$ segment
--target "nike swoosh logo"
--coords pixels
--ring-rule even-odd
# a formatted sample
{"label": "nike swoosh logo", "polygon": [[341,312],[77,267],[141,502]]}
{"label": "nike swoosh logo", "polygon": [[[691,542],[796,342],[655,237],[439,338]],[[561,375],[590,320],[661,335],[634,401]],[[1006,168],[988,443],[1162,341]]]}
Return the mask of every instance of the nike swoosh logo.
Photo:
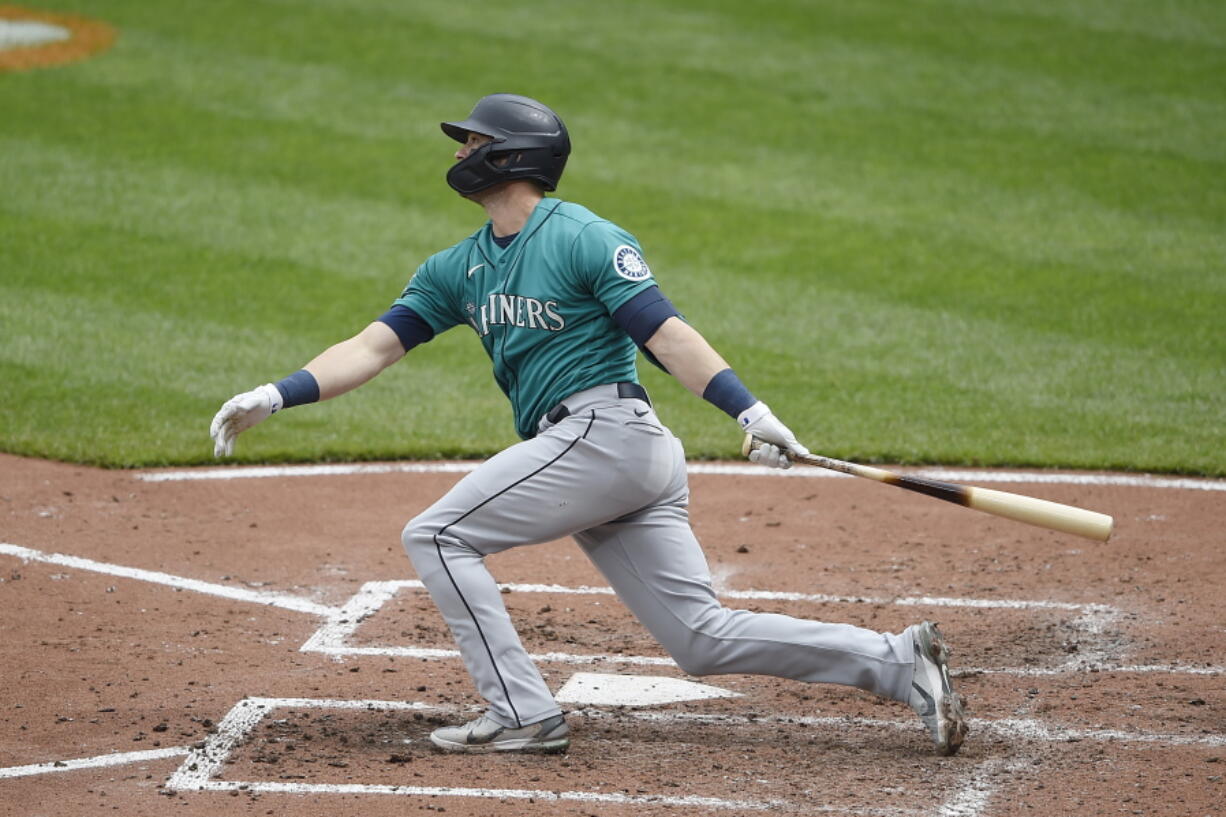
{"label": "nike swoosh logo", "polygon": [[633,410],[636,417],[641,417],[645,416],[650,412],[647,410],[640,411],[638,410]]}
{"label": "nike swoosh logo", "polygon": [[473,266],[466,272],[466,277],[470,278],[475,271],[486,265],[484,263]]}

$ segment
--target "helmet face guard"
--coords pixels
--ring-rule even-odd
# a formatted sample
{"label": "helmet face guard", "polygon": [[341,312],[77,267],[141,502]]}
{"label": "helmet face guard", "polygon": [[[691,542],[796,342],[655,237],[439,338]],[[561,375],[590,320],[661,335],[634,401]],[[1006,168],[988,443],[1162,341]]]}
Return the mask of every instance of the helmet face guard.
{"label": "helmet face guard", "polygon": [[505,181],[528,179],[537,182],[546,191],[555,191],[571,149],[568,134],[560,118],[549,108],[531,98],[508,94],[495,94],[480,99],[468,118],[461,121],[440,123],[445,134],[464,144],[470,132],[489,136],[492,140],[452,166],[447,174],[448,185],[462,195],[470,195]]}
{"label": "helmet face guard", "polygon": [[462,195],[468,195],[478,192],[503,181],[501,169],[495,166],[491,161],[491,153],[495,143],[491,142],[483,145],[458,162],[449,169],[446,176],[447,183],[457,192]]}

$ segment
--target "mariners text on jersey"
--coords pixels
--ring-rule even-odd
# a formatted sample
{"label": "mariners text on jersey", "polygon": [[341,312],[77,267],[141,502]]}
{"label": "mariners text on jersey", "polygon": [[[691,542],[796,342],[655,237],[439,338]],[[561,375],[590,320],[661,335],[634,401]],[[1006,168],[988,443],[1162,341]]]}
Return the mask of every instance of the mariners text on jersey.
{"label": "mariners text on jersey", "polygon": [[427,322],[436,335],[461,323],[473,328],[493,365],[495,380],[513,404],[517,432],[526,440],[537,433],[539,419],[563,398],[599,384],[637,381],[635,343],[611,315],[638,293],[656,286],[633,235],[579,205],[547,197],[539,203],[519,233],[505,246],[494,240],[491,221],[463,241],[430,257],[421,265],[395,303],[407,307]]}
{"label": "mariners text on jersey", "polygon": [[534,298],[514,294],[490,293],[486,301],[479,308],[471,302],[466,305],[469,316],[469,322],[481,337],[488,335],[491,327],[505,325],[519,328],[538,329],[554,332],[563,330],[567,324],[558,310],[558,302],[552,299],[543,301]]}

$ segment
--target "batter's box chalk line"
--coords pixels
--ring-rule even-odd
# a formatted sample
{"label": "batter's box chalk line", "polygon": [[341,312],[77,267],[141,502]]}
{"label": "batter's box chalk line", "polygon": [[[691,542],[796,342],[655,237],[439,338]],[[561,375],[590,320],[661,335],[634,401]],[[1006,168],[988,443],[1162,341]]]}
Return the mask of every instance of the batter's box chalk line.
{"label": "batter's box chalk line", "polygon": [[[1068,623],[1070,633],[1078,638],[1078,651],[1054,666],[988,667],[958,667],[956,675],[995,674],[1038,677],[1077,674],[1093,670],[1200,674],[1222,674],[1222,667],[1190,667],[1179,665],[1122,665],[1112,659],[1121,650],[1121,637],[1112,626],[1124,613],[1114,606],[1041,601],[932,597],[857,597],[772,591],[721,591],[721,598],[740,601],[780,601],[1016,610],[1059,610],[1077,614]],[[329,616],[323,625],[302,645],[301,651],[328,654],[337,660],[360,656],[400,657],[433,660],[459,659],[461,654],[455,648],[396,645],[355,645],[348,643],[365,621],[378,613],[399,591],[425,589],[419,580],[369,581],[344,605]],[[535,661],[579,665],[609,665],[676,667],[675,661],[667,657],[620,654],[583,654],[551,652],[530,654]],[[613,589],[606,587],[505,583],[498,585],[505,592],[562,595],[614,596]]]}
{"label": "batter's box chalk line", "polygon": [[766,811],[789,805],[781,801],[734,800],[699,796],[633,795],[615,793],[438,786],[309,783],[299,782],[218,780],[214,778],[224,767],[232,752],[255,728],[268,713],[281,708],[309,708],[381,711],[437,711],[455,713],[458,708],[434,706],[416,702],[308,699],[247,698],[235,705],[200,748],[194,748],[165,785],[171,791],[241,791],[261,793],[394,795],[416,797],[452,797],[527,800],[542,802],[567,801],[595,803],[667,805],[725,810]]}
{"label": "batter's box chalk line", "polygon": [[[437,660],[460,658],[456,649],[395,646],[358,647],[346,643],[364,620],[375,613],[401,589],[423,589],[420,581],[369,581],[342,607],[329,606],[295,595],[213,583],[145,569],[107,563],[71,555],[46,552],[10,543],[0,543],[0,555],[135,580],[232,600],[315,615],[324,619],[324,623],[304,644],[300,651],[330,654],[338,660],[359,655],[397,656]],[[1118,635],[1110,632],[1110,625],[1124,613],[1117,608],[1106,605],[1039,601],[935,597],[868,597],[753,590],[722,591],[719,596],[732,600],[775,600],[818,603],[834,603],[1016,610],[1056,610],[1078,613],[1069,626],[1083,638],[1079,652],[1055,667],[1014,667],[958,668],[958,674],[993,673],[1026,676],[1076,674],[1094,670],[1140,673],[1226,675],[1226,666],[1154,665],[1125,665],[1114,662],[1113,655],[1119,652]],[[539,661],[575,664],[605,663],[676,668],[672,659],[652,656],[594,655],[547,653],[534,656]],[[509,592],[613,596],[612,588],[600,587],[505,583],[498,586]]]}
{"label": "batter's box chalk line", "polygon": [[[538,803],[569,802],[687,807],[736,812],[764,812],[784,810],[790,813],[834,814],[861,817],[926,817],[932,814],[969,817],[981,813],[995,791],[1002,761],[994,758],[969,768],[948,798],[933,810],[872,807],[842,807],[819,804],[804,804],[776,799],[732,799],[699,795],[633,794],[609,792],[347,783],[325,783],[216,779],[233,753],[267,715],[278,709],[339,709],[372,711],[459,712],[459,707],[430,705],[416,702],[251,697],[238,702],[218,724],[214,733],[198,748],[193,748],[165,785],[171,791],[272,793],[325,795],[330,794],[381,795],[416,797],[443,797],[533,801]],[[735,725],[750,723],[746,718],[708,718]],[[591,716],[613,715],[584,709],[577,714]],[[653,713],[652,720],[667,720],[668,713]],[[694,720],[676,712],[675,720]],[[847,719],[837,719],[844,726]]]}
{"label": "batter's box chalk line", "polygon": [[[221,791],[247,790],[274,793],[358,793],[436,796],[504,796],[503,790],[460,790],[444,787],[412,787],[357,784],[346,785],[264,782],[236,782],[213,779],[235,748],[271,710],[284,707],[390,711],[461,713],[460,707],[432,705],[417,702],[283,698],[248,698],[240,702],[224,717],[214,733],[202,744],[96,756],[0,768],[0,780],[150,762],[181,756],[186,757],[166,785],[173,790]],[[573,710],[570,715],[594,721],[613,720],[622,725],[628,718],[656,724],[699,724],[734,728],[766,724],[782,728],[807,727],[844,735],[850,727],[912,733],[918,728],[913,717],[897,721],[849,717],[746,716],[685,711],[636,711],[620,705],[615,709],[588,706]],[[1204,746],[1218,749],[1226,745],[1225,735],[1192,735],[1151,733],[1104,729],[1071,729],[1028,718],[1008,718],[993,720],[971,719],[975,734],[996,736],[1013,746],[1026,766],[1024,744],[1063,744],[1085,740],[1115,745]],[[940,814],[977,814],[964,808],[978,802],[991,794],[979,781],[990,780],[991,761],[977,767],[960,791],[940,810]],[[683,800],[671,799],[679,804],[730,808],[743,806],[749,810],[766,810],[778,802]],[[822,807],[807,807],[810,812],[846,811]],[[619,794],[601,798],[611,802],[624,802]],[[540,799],[567,799],[554,792]],[[506,796],[537,797],[535,791]],[[905,813],[864,810],[850,813]]]}
{"label": "batter's box chalk line", "polygon": [[[346,643],[364,620],[375,613],[401,589],[423,589],[419,581],[369,581],[342,607],[330,606],[295,595],[208,582],[145,569],[107,563],[67,554],[51,553],[9,543],[0,543],[0,555],[156,584],[210,596],[315,615],[325,621],[300,650],[330,654],[338,660],[359,655],[397,656],[437,660],[460,658],[457,649],[393,646],[358,647]],[[1226,674],[1226,667],[1175,664],[1153,665],[1122,665],[1113,659],[1121,650],[1119,633],[1113,633],[1110,626],[1124,612],[1108,605],[1040,601],[937,597],[869,597],[754,590],[725,590],[718,595],[729,600],[779,601],[1016,610],[1059,610],[1078,614],[1069,624],[1080,639],[1080,650],[1059,665],[1047,667],[1012,667],[958,668],[958,675],[985,673],[1030,676],[1076,674],[1094,670],[1140,673],[1215,675]],[[547,653],[534,656],[539,661],[575,664],[603,663],[676,668],[672,659],[654,656],[594,655]],[[504,583],[499,586],[509,592],[613,596],[612,588],[600,587]]]}
{"label": "batter's box chalk line", "polygon": [[[1170,734],[1110,729],[1066,728],[1032,718],[1002,718],[994,720],[971,718],[972,733],[992,735],[1012,743],[1061,744],[1081,741],[1145,745],[1226,747],[1226,734]],[[589,707],[573,712],[590,719],[638,720],[655,723],[687,723],[733,727],[768,724],[786,728],[797,725],[843,734],[850,728],[872,730],[886,730],[909,733],[919,729],[919,722],[913,717],[897,720],[842,716],[756,715],[752,717],[726,714],[710,714],[686,711],[664,712],[659,711],[611,710]]]}

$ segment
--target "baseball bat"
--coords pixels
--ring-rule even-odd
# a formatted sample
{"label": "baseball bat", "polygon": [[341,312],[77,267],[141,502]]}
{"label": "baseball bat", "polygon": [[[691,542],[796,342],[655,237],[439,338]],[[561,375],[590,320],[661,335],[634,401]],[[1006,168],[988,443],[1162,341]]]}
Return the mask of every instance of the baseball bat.
{"label": "baseball bat", "polygon": [[[790,458],[809,464],[899,487],[1005,518],[1100,541],[1107,541],[1113,529],[1113,517],[1068,505],[1007,492],[939,481],[916,476],[900,474],[882,469],[811,454],[804,456],[787,453]],[[761,446],[763,442],[747,433],[742,449],[744,455]]]}

